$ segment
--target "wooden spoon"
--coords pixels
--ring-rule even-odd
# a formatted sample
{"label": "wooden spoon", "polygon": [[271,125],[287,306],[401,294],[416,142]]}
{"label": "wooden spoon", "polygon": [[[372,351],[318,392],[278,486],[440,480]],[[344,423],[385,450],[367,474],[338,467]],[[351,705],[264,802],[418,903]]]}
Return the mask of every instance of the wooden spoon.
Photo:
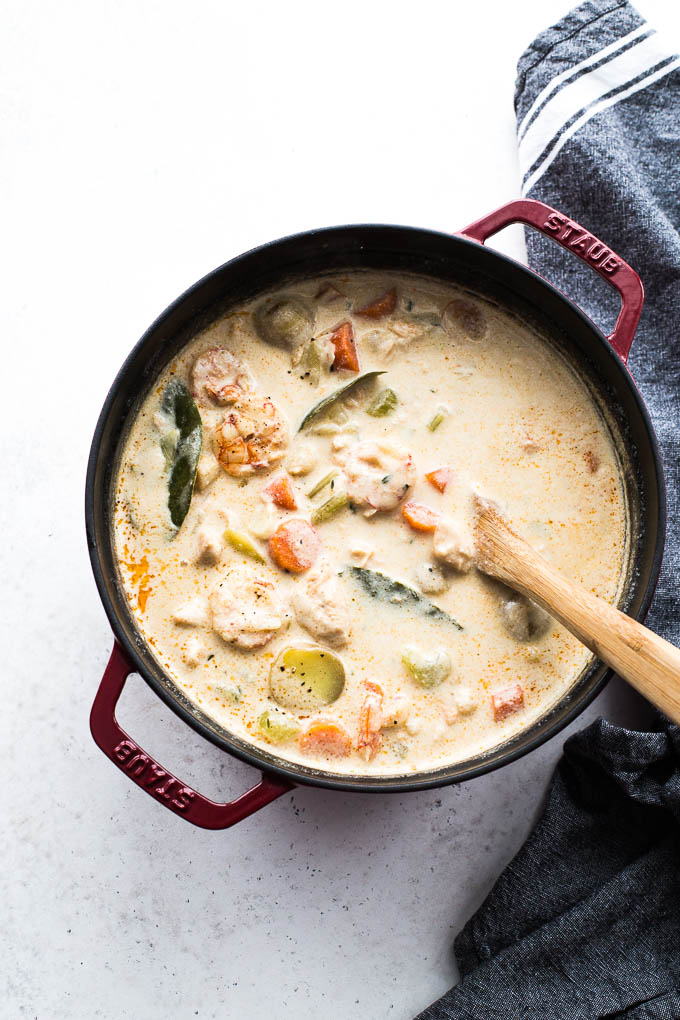
{"label": "wooden spoon", "polygon": [[531,599],[557,619],[599,658],[676,723],[680,723],[680,650],[625,614],[563,575],[535,551],[510,528],[493,503],[481,497],[475,496],[475,540],[478,569],[499,579]]}

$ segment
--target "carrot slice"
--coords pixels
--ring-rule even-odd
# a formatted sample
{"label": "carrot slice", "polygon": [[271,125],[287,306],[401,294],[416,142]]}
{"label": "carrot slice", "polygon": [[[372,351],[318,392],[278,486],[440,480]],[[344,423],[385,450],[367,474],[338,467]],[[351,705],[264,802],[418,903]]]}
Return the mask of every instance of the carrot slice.
{"label": "carrot slice", "polygon": [[397,295],[396,289],[392,288],[380,296],[353,313],[366,318],[375,319],[380,319],[392,313],[396,307]]}
{"label": "carrot slice", "polygon": [[281,523],[269,540],[268,546],[270,556],[281,569],[296,573],[302,573],[311,567],[319,552],[321,543],[318,533],[305,519],[292,519]]}
{"label": "carrot slice", "polygon": [[402,514],[407,523],[416,531],[425,532],[433,532],[435,529],[440,519],[440,515],[429,506],[413,501],[403,504],[402,510]]}
{"label": "carrot slice", "polygon": [[280,475],[273,479],[269,485],[263,491],[263,495],[266,499],[270,499],[275,505],[283,509],[290,510],[297,510],[298,508],[294,490],[290,481],[287,475]]}
{"label": "carrot slice", "polygon": [[310,724],[298,739],[301,750],[325,754],[335,757],[343,757],[349,754],[352,748],[352,743],[350,735],[340,723],[319,720]]}
{"label": "carrot slice", "polygon": [[348,369],[355,372],[359,372],[359,364],[357,352],[354,340],[354,332],[351,322],[345,321],[338,326],[330,335],[330,339],[333,345],[335,352],[333,365],[334,369]]}
{"label": "carrot slice", "polygon": [[453,469],[449,467],[445,466],[425,474],[426,479],[439,491],[443,493],[453,476]]}
{"label": "carrot slice", "polygon": [[524,707],[524,693],[522,687],[516,684],[502,690],[493,694],[491,698],[494,716],[494,720],[498,722],[515,713]]}

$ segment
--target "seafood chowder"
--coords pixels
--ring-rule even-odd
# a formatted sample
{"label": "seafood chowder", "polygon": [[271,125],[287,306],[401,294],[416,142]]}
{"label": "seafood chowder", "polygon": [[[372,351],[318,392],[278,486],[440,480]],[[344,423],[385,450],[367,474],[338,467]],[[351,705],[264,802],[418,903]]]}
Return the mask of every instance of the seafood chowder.
{"label": "seafood chowder", "polygon": [[588,390],[561,354],[522,322],[484,300],[426,278],[357,272],[302,282],[237,308],[198,333],[175,357],[144,399],[122,449],[115,488],[115,547],[130,610],[159,663],[194,702],[228,731],[283,758],[335,773],[395,775],[436,768],[489,751],[547,713],[592,660],[586,648],[538,607],[476,570],[471,529],[473,491],[495,498],[517,531],[564,572],[610,602],[617,598],[626,550],[627,512],[617,456],[607,427]]}

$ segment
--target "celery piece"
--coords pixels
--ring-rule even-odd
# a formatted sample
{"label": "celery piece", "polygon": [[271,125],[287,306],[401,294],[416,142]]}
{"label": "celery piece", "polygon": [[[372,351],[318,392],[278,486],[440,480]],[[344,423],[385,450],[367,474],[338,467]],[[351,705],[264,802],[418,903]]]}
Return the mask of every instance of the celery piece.
{"label": "celery piece", "polygon": [[383,417],[389,414],[398,404],[398,398],[395,392],[390,388],[385,388],[378,393],[366,409],[366,413],[375,417]]}
{"label": "celery piece", "polygon": [[258,719],[258,726],[263,736],[272,743],[282,743],[295,737],[300,732],[300,723],[295,719],[275,707],[262,712]]}
{"label": "celery piece", "polygon": [[447,409],[441,405],[439,405],[434,415],[427,424],[427,427],[429,431],[433,432],[440,426],[447,416]]}
{"label": "celery piece", "polygon": [[318,347],[314,338],[311,338],[305,346],[304,353],[302,359],[302,366],[310,382],[314,387],[319,385],[321,374],[321,356]]}
{"label": "celery piece", "polygon": [[260,563],[266,562],[259,550],[248,536],[242,532],[238,532],[228,527],[224,533],[225,540],[237,551],[242,553]]}
{"label": "celery piece", "polygon": [[315,484],[307,493],[308,498],[312,498],[315,496],[339,474],[338,469],[332,469],[318,481]]}
{"label": "celery piece", "polygon": [[241,702],[242,696],[242,688],[238,685],[230,685],[216,684],[215,687],[216,692],[225,700],[233,704],[237,704]]}
{"label": "celery piece", "polygon": [[344,508],[348,506],[349,500],[346,492],[338,492],[314,510],[311,515],[311,524],[317,525],[326,521]]}
{"label": "celery piece", "polygon": [[405,648],[402,657],[402,661],[416,682],[426,688],[436,687],[451,673],[451,658],[444,649],[436,649],[431,654],[427,654],[414,647],[410,646]]}

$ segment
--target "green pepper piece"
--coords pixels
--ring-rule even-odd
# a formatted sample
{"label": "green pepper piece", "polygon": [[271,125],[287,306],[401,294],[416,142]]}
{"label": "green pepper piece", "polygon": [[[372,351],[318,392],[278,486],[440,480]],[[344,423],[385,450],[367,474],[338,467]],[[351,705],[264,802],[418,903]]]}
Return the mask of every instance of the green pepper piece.
{"label": "green pepper piece", "polygon": [[171,520],[175,528],[179,529],[188,512],[193,494],[197,468],[202,446],[202,421],[196,404],[187,387],[178,379],[172,379],[165,388],[161,402],[161,411],[172,423],[177,430],[178,436],[171,463],[168,484],[168,504]]}
{"label": "green pepper piece", "polygon": [[366,409],[366,413],[375,417],[383,417],[389,414],[398,404],[398,398],[395,392],[391,388],[386,388],[378,393]]}

